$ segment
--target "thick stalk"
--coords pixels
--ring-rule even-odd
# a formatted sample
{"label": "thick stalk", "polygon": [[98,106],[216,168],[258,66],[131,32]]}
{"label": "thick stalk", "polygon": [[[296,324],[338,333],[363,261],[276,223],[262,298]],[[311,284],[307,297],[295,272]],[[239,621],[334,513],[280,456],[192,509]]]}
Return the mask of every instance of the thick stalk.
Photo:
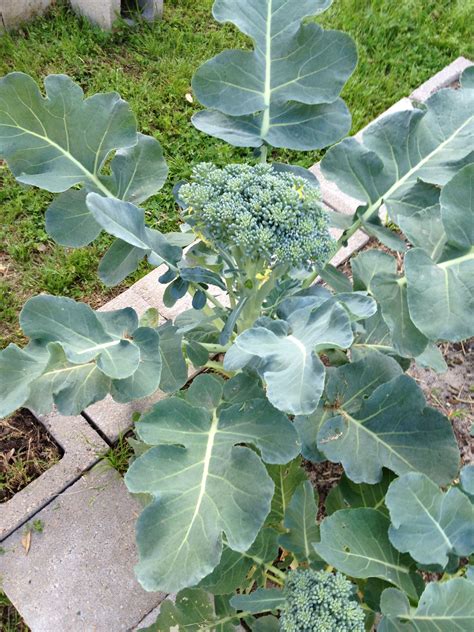
{"label": "thick stalk", "polygon": [[235,374],[235,372],[226,371],[224,368],[223,364],[221,362],[213,361],[208,361],[204,366],[203,368],[207,368],[217,372],[223,375],[228,378],[232,378]]}

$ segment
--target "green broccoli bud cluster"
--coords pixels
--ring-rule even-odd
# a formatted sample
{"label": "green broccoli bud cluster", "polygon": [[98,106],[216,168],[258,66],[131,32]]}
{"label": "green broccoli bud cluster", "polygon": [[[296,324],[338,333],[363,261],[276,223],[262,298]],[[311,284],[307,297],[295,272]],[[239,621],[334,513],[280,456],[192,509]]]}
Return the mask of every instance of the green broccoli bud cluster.
{"label": "green broccoli bud cluster", "polygon": [[278,173],[268,164],[251,165],[231,164],[221,169],[212,164],[202,163],[193,170],[191,183],[183,185],[178,193],[187,206],[186,220],[206,241],[225,249],[238,248],[244,257],[261,260],[268,265],[287,264],[296,268],[309,268],[314,265],[323,264],[329,259],[333,249],[333,242],[328,230],[328,220],[322,206],[319,190],[302,178],[286,172]]}
{"label": "green broccoli bud cluster", "polygon": [[364,632],[364,612],[355,598],[355,588],[342,574],[306,569],[289,572],[284,590],[286,602],[281,614],[280,625],[281,632]]}

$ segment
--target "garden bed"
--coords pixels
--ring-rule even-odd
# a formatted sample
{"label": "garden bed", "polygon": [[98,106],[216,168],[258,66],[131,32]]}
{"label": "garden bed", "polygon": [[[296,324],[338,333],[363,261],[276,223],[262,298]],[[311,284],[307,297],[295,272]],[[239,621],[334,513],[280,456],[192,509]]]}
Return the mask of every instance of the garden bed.
{"label": "garden bed", "polygon": [[2,446],[2,453],[0,457],[0,503],[5,502],[60,460],[64,452],[43,425],[27,410],[22,410],[7,419],[0,421],[0,442]]}

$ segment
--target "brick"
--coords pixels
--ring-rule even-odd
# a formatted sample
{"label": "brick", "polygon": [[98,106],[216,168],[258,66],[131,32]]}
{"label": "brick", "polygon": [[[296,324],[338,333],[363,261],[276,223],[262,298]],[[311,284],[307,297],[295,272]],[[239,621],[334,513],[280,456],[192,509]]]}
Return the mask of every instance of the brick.
{"label": "brick", "polygon": [[79,478],[83,472],[93,466],[109,447],[91,427],[82,416],[66,417],[56,414],[52,414],[48,416],[38,417],[65,453],[60,460],[19,492],[12,498],[2,505],[0,521],[0,540],[7,536]]}
{"label": "brick", "polygon": [[121,477],[113,470],[101,465],[79,480],[34,517],[43,523],[43,533],[33,532],[30,551],[27,555],[21,544],[22,531],[18,530],[2,544],[6,552],[2,556],[2,588],[33,632],[51,632],[55,630],[70,630],[74,632],[124,632],[132,629],[163,600],[164,594],[145,592],[135,578],[133,568],[137,561],[134,537],[135,521],[141,510],[140,504],[128,492]]}

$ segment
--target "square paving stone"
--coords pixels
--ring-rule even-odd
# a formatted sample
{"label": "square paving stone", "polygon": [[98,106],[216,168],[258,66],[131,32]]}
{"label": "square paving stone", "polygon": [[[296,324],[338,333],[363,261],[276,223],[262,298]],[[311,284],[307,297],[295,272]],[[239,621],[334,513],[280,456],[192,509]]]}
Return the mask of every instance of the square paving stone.
{"label": "square paving stone", "polygon": [[145,592],[135,578],[133,568],[137,561],[135,543],[135,521],[141,510],[140,504],[128,492],[122,479],[117,472],[104,464],[99,464],[33,517],[42,522],[43,533],[32,532],[30,549],[27,555],[22,543],[23,529],[17,530],[2,543],[5,552],[0,559],[3,590],[33,632],[118,632],[132,630],[163,600],[164,594]]}

